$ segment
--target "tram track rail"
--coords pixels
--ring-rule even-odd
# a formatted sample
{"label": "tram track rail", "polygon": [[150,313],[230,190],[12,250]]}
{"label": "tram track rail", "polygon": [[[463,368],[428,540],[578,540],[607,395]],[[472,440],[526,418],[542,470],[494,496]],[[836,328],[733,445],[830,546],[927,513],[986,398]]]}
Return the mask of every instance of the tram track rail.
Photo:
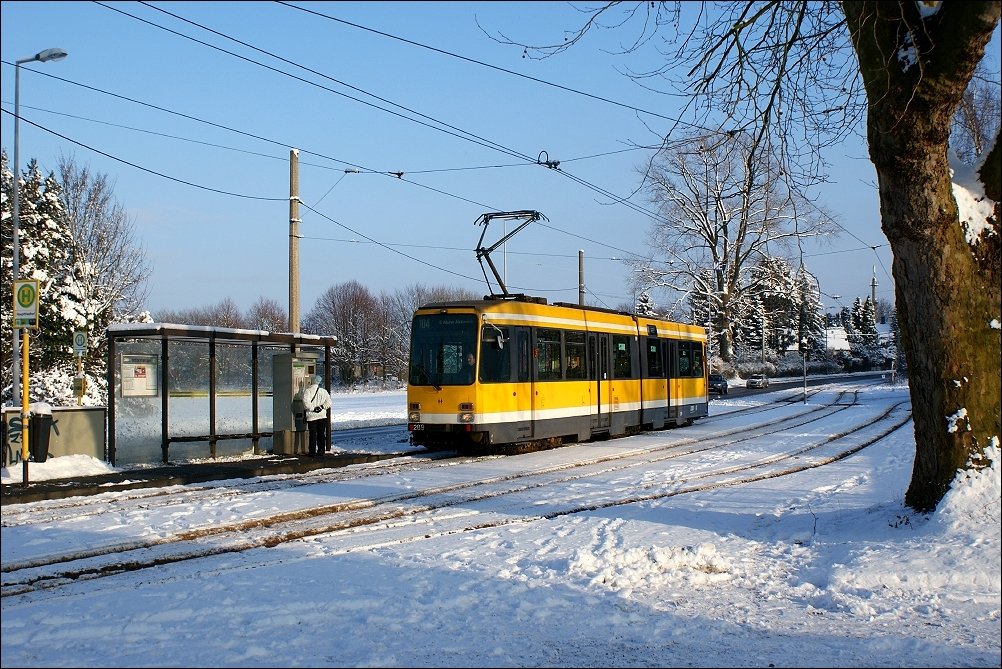
{"label": "tram track rail", "polygon": [[[431,485],[387,495],[292,510],[244,520],[168,533],[162,536],[120,542],[4,563],[0,598],[43,591],[78,582],[210,556],[273,547],[322,535],[338,538],[334,552],[366,550],[380,545],[418,541],[434,536],[533,521],[619,505],[647,502],[667,497],[788,475],[845,458],[891,434],[910,420],[910,413],[897,404],[879,415],[867,416],[840,434],[815,436],[741,462],[729,462],[737,445],[762,443],[769,438],[782,439],[798,428],[857,406],[856,392],[838,392],[831,402],[816,404],[779,419],[768,414],[756,425],[726,425],[737,411],[719,416],[720,428],[702,424],[702,435],[664,431],[640,435],[643,446],[588,457],[590,443],[564,449],[572,458],[545,467],[525,469],[443,485]],[[343,470],[324,478],[327,483],[354,481],[377,475],[427,474],[437,466],[475,466],[489,457],[409,464],[389,469],[383,467]],[[562,499],[563,491],[609,473],[623,474],[631,483],[611,490],[606,487]],[[652,464],[674,459],[680,462],[677,476],[671,480],[645,481],[640,474]],[[511,505],[511,512],[502,514],[476,512],[477,503],[500,499]],[[688,469],[685,461],[716,452],[725,458],[723,462]],[[202,497],[202,504],[222,499]]]}
{"label": "tram track rail", "polygon": [[[361,478],[428,466],[452,466],[464,460],[444,451],[424,453],[401,453],[398,458],[386,458],[366,464],[363,468],[331,465],[331,467],[290,474],[269,474],[255,478],[237,479],[197,484],[176,484],[164,487],[112,491],[97,494],[124,511],[134,508],[139,509],[168,500],[173,504],[218,500],[222,498],[233,498],[257,492],[278,491],[313,485]],[[101,509],[95,508],[94,495],[69,497],[61,500],[48,501],[44,504],[17,509],[12,505],[4,508],[2,527],[24,524],[42,524],[103,513]]]}
{"label": "tram track rail", "polygon": [[[142,509],[169,499],[171,504],[198,503],[236,497],[258,492],[279,491],[325,483],[330,483],[440,466],[454,466],[468,462],[507,456],[499,455],[462,456],[449,451],[433,451],[422,455],[402,455],[402,459],[390,459],[368,464],[365,468],[333,468],[295,474],[277,474],[257,479],[230,479],[223,484],[215,483],[140,489],[132,491],[112,491],[104,494],[115,503],[120,513],[127,513],[132,509]],[[78,519],[83,516],[103,513],[102,509],[96,508],[92,500],[85,497],[71,497],[66,500],[49,502],[43,508],[33,507],[20,511],[7,507],[0,523],[5,527],[21,524],[49,524],[70,518]],[[705,419],[709,423],[737,416],[752,415],[790,404],[790,397],[781,396],[765,404],[739,409]],[[834,402],[838,403],[844,395],[843,391]],[[683,444],[691,441],[686,439],[683,432]],[[809,412],[817,411],[816,407],[810,407]],[[648,434],[659,435],[665,432],[653,432]]]}
{"label": "tram track rail", "polygon": [[[127,513],[130,504],[137,508],[158,503],[168,497],[172,503],[195,502],[242,495],[255,492],[276,491],[323,483],[327,483],[424,467],[451,466],[475,459],[507,456],[499,454],[492,455],[464,456],[448,450],[423,453],[401,453],[399,457],[366,464],[365,468],[353,467],[346,472],[340,466],[292,474],[269,474],[264,477],[241,479],[227,479],[225,483],[176,484],[165,487],[148,487],[126,490],[111,490],[100,494],[114,500],[119,509]],[[94,508],[93,501],[83,495],[57,500],[47,500],[44,506],[26,507],[19,512],[12,504],[3,508],[5,512],[0,523],[4,527],[28,523],[46,524],[66,519],[102,513]],[[728,417],[757,414],[778,406],[785,406],[802,397],[803,393],[798,390],[795,398],[790,394],[780,396],[764,404],[737,409],[701,420],[709,423]],[[821,389],[813,388],[808,397],[813,397]]]}

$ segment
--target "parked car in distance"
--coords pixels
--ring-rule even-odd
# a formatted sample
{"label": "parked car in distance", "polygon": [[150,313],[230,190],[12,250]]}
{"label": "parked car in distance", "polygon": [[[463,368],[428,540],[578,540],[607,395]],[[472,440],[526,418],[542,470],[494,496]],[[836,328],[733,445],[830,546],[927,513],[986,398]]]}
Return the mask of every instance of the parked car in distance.
{"label": "parked car in distance", "polygon": [[767,388],[769,385],[769,381],[767,376],[763,374],[759,374],[751,377],[746,381],[746,388]]}
{"label": "parked car in distance", "polygon": [[728,391],[728,381],[720,374],[709,374],[709,393],[716,393],[722,395],[726,395]]}

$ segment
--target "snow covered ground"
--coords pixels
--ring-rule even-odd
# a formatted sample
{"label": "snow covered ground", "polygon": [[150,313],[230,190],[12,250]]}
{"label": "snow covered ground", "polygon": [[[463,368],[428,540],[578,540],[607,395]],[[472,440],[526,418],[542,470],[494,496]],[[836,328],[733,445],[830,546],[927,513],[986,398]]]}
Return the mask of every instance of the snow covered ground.
{"label": "snow covered ground", "polygon": [[[919,515],[902,505],[916,447],[911,423],[843,460],[793,473],[742,482],[720,473],[699,491],[691,483],[722,464],[767,459],[769,451],[847,431],[869,416],[908,410],[907,387],[886,385],[866,387],[856,404],[780,435],[678,457],[652,457],[673,444],[719,442],[724,431],[773,423],[830,401],[836,389],[752,415],[739,412],[790,390],[712,401],[710,418],[685,428],[507,458],[491,458],[431,467],[419,456],[348,468],[363,478],[339,479],[345,469],[283,487],[290,477],[274,477],[275,488],[246,491],[247,480],[2,507],[2,546],[5,586],[9,568],[65,553],[154,538],[310,508],[363,505],[377,499],[403,513],[373,534],[358,528],[339,529],[268,548],[254,548],[86,580],[27,594],[3,594],[1,636],[3,667],[78,666],[457,666],[714,666],[999,667],[1000,663],[1000,481],[998,455],[993,449],[991,467],[957,481],[934,515]],[[343,426],[403,423],[404,402],[399,392],[335,396],[335,431]],[[502,482],[532,480],[531,487],[416,510],[405,495],[431,488],[446,496],[472,481]],[[75,456],[32,466],[32,480],[86,470]]]}

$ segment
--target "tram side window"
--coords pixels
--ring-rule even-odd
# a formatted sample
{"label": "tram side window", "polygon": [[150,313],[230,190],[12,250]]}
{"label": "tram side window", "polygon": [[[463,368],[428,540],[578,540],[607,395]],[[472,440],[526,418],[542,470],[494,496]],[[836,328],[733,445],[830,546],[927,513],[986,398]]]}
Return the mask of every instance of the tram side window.
{"label": "tram side window", "polygon": [[565,352],[567,361],[566,378],[570,380],[581,379],[585,379],[586,375],[585,354],[586,354],[585,337],[585,333],[578,331],[569,331],[564,333]]}
{"label": "tram side window", "polygon": [[479,377],[482,382],[506,382],[511,380],[511,352],[512,348],[509,329],[492,326],[486,326],[482,329],[481,342],[481,355],[479,371]]}
{"label": "tram side window", "polygon": [[649,377],[654,378],[664,378],[665,374],[663,363],[663,347],[665,342],[660,339],[651,337],[646,339],[647,363],[647,372]]}
{"label": "tram side window", "polygon": [[692,354],[692,363],[691,375],[692,377],[701,378],[704,376],[703,365],[703,347],[701,342],[692,342],[690,343]]}
{"label": "tram side window", "polygon": [[537,380],[557,380],[562,378],[561,357],[561,330],[539,328],[536,334],[536,362]]}
{"label": "tram side window", "polygon": [[613,378],[632,378],[633,374],[632,369],[632,360],[630,342],[631,338],[626,335],[612,335],[613,357]]}
{"label": "tram side window", "polygon": [[692,358],[690,342],[685,342],[681,341],[676,343],[677,353],[677,376],[681,378],[690,377],[692,368]]}

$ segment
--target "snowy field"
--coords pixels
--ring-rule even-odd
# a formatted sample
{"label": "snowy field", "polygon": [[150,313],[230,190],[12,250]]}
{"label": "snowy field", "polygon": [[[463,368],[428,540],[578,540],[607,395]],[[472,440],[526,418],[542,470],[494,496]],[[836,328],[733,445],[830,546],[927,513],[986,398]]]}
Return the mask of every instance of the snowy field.
{"label": "snowy field", "polygon": [[[934,514],[920,515],[903,506],[915,448],[911,422],[848,458],[791,474],[673,494],[628,503],[600,502],[642,490],[674,490],[697,472],[822,435],[838,435],[867,417],[890,411],[907,420],[908,389],[886,385],[867,388],[856,404],[786,435],[677,458],[651,458],[635,468],[603,467],[549,482],[537,474],[532,488],[428,510],[411,509],[405,497],[389,505],[409,514],[385,523],[380,541],[358,528],[323,533],[269,548],[260,547],[2,597],[2,666],[231,667],[247,666],[464,667],[534,666],[871,667],[1000,667],[1000,479],[997,449],[989,468],[958,481]],[[724,429],[773,422],[831,401],[835,388],[801,402],[783,403],[754,419],[736,412],[790,391],[711,401],[711,418],[686,428],[521,456],[427,468],[422,458],[403,458],[403,466],[357,465],[360,480],[297,480],[294,486],[243,493],[241,481],[2,507],[2,562],[6,567],[55,555],[322,506],[346,505],[425,489],[450,490],[469,480],[504,481],[526,475],[524,469],[558,472],[572,460],[613,462],[689,438],[710,445]],[[335,422],[402,422],[401,393],[335,397]],[[579,504],[577,512],[553,513],[564,504]]]}

